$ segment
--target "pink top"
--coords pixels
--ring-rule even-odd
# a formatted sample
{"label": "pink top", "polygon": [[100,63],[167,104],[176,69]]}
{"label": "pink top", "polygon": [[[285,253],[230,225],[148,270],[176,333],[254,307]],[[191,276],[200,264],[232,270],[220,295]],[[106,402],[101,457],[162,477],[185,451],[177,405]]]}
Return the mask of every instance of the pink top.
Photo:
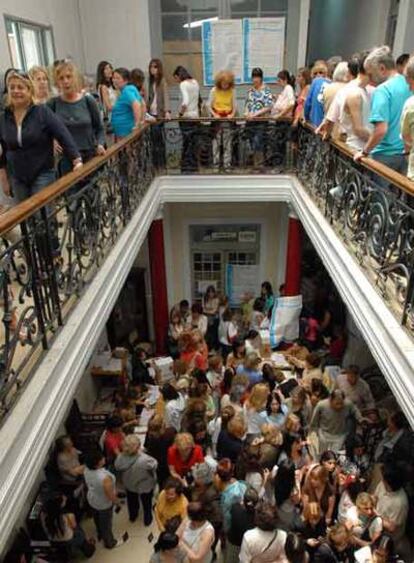
{"label": "pink top", "polygon": [[302,89],[297,99],[297,102],[294,114],[294,119],[299,119],[303,113],[303,110],[306,99],[306,97],[304,94],[306,88]]}

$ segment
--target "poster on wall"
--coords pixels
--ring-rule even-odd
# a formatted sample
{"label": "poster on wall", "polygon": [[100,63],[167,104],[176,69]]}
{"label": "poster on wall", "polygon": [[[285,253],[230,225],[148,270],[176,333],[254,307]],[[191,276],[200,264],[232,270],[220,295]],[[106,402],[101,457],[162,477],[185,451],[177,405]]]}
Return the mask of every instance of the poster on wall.
{"label": "poster on wall", "polygon": [[283,342],[294,342],[299,336],[299,329],[300,315],[302,308],[302,295],[287,297],[280,297],[275,300],[275,304],[273,308],[269,330],[270,336],[270,345],[272,349],[278,346]]}
{"label": "poster on wall", "polygon": [[202,49],[204,85],[209,86],[214,86],[214,77],[217,72],[224,69],[232,71],[235,76],[236,84],[251,83],[251,70],[256,67],[262,68],[265,82],[277,82],[277,73],[284,67],[285,31],[286,20],[283,16],[276,18],[249,18],[228,20],[206,21],[202,23]]}
{"label": "poster on wall", "polygon": [[265,82],[277,82],[277,73],[283,68],[284,62],[285,22],[285,17],[279,17],[277,18],[245,18],[243,21],[243,81],[247,83],[251,81],[251,73],[253,68],[259,67],[263,70]]}
{"label": "poster on wall", "polygon": [[236,265],[228,264],[226,271],[226,294],[229,296],[230,306],[234,307],[241,304],[243,295],[248,292],[254,296],[257,295],[260,288],[260,265]]}
{"label": "poster on wall", "polygon": [[236,83],[241,85],[242,81],[243,64],[242,57],[242,20],[235,20],[230,20],[208,21],[203,23],[202,30],[202,46],[204,85],[209,86],[214,86],[214,77],[217,72],[221,70],[230,70],[234,73]]}

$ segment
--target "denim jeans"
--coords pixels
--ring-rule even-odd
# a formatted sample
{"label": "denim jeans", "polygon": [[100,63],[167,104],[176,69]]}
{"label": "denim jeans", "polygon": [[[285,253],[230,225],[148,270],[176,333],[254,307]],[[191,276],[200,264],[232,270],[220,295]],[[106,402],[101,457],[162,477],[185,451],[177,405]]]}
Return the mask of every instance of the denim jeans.
{"label": "denim jeans", "polygon": [[[40,192],[46,187],[56,181],[56,171],[52,169],[41,171],[32,183],[26,183],[17,178],[13,177],[11,182],[14,196],[19,203]],[[57,222],[56,218],[52,218],[49,223],[51,234],[52,248],[54,252],[58,252],[59,246],[59,242],[57,232]],[[47,215],[50,216],[53,210],[53,205],[48,205],[46,208]],[[35,221],[40,219],[40,213],[36,213],[35,217]]]}
{"label": "denim jeans", "polygon": [[197,158],[200,129],[197,122],[185,121],[179,123],[182,139],[182,146],[181,169],[181,173],[190,173],[198,171],[198,165]]}
{"label": "denim jeans", "polygon": [[103,510],[97,510],[93,509],[93,516],[95,524],[97,531],[98,539],[102,539],[106,548],[111,549],[115,546],[117,542],[113,535],[112,527],[113,513],[113,507]]}
{"label": "denim jeans", "polygon": [[12,183],[13,193],[18,202],[21,202],[38,193],[44,188],[53,183],[56,179],[56,173],[54,169],[50,169],[40,172],[34,181],[29,184],[17,178],[12,177]]}
{"label": "denim jeans", "polygon": [[[390,155],[386,155],[379,153],[375,153],[371,155],[374,160],[383,164],[405,176],[407,175],[408,166],[408,162],[406,156],[402,154]],[[394,193],[398,196],[401,192],[392,186],[389,181],[384,178],[380,176],[375,175],[375,179],[378,185]]]}

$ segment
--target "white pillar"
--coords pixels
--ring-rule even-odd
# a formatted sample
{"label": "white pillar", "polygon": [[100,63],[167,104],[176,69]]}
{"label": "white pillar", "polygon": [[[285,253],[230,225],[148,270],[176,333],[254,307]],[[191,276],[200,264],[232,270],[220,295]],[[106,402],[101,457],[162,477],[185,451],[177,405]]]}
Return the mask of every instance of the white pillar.
{"label": "white pillar", "polygon": [[308,34],[310,11],[310,0],[300,0],[299,28],[298,39],[297,64],[298,68],[302,67],[306,65],[307,48],[308,38]]}
{"label": "white pillar", "polygon": [[408,36],[410,32],[410,28],[414,27],[412,21],[410,27],[410,20],[409,16],[410,12],[412,13],[414,4],[413,0],[400,0],[399,4],[397,21],[395,33],[394,42],[392,48],[394,57],[397,58],[401,54],[407,50],[406,43],[409,38]]}

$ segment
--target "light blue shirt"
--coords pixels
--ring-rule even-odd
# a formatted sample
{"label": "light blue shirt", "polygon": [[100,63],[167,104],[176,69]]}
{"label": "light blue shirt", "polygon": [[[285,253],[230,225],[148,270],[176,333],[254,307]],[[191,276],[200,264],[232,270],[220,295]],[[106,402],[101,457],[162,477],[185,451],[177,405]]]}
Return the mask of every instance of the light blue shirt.
{"label": "light blue shirt", "polygon": [[117,137],[123,137],[129,135],[132,131],[135,125],[134,115],[132,106],[135,101],[142,103],[142,98],[136,87],[131,84],[127,84],[122,90],[116,101],[114,106],[112,109],[111,122],[114,133]]}
{"label": "light blue shirt", "polygon": [[399,73],[378,86],[372,94],[370,121],[371,123],[386,122],[389,126],[386,134],[379,144],[372,150],[372,154],[395,155],[404,153],[404,143],[401,137],[400,130],[400,123],[403,107],[406,101],[411,95],[409,87],[404,76]]}

